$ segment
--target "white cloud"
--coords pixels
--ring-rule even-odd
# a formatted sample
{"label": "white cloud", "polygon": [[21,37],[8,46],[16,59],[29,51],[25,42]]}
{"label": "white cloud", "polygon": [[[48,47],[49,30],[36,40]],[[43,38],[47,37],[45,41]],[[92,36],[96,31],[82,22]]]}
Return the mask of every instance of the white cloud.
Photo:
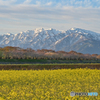
{"label": "white cloud", "polygon": [[23,4],[28,4],[33,0],[25,0]]}
{"label": "white cloud", "polygon": [[52,2],[49,2],[45,4],[48,6],[52,5]]}
{"label": "white cloud", "polygon": [[74,19],[72,20],[77,19],[83,18],[85,19],[89,19],[91,17],[93,19],[98,19],[99,21],[100,17],[100,10],[99,8],[95,9],[91,8],[86,8],[88,9],[84,8],[80,7],[80,8],[67,7],[65,6],[61,8],[50,8],[42,7],[38,5],[39,6],[33,5],[17,5],[15,6],[11,6],[8,8],[4,8],[0,9],[0,17],[11,18],[9,19],[15,18],[19,18],[17,19],[24,18],[22,19],[27,18],[27,19],[32,18],[43,19],[43,18],[55,20],[57,19],[61,20]]}
{"label": "white cloud", "polygon": [[6,6],[10,6],[9,5],[16,2],[18,0],[9,0],[3,1],[5,0],[0,0],[0,5]]}
{"label": "white cloud", "polygon": [[61,3],[57,3],[56,8],[61,8],[62,7]]}
{"label": "white cloud", "polygon": [[41,2],[40,1],[36,1],[36,5],[39,5],[37,6],[41,5]]}
{"label": "white cloud", "polygon": [[[69,28],[74,27],[78,27],[91,30],[97,31],[99,32],[100,30],[98,26],[100,26],[100,8],[91,8],[93,7],[83,8],[81,7],[75,8],[71,6],[64,6],[60,5],[60,3],[55,7],[47,7],[43,5],[41,5],[41,2],[37,1],[36,4],[28,4],[32,1],[31,0],[27,0],[23,3],[25,4],[14,5],[10,5],[10,6],[6,8],[2,7],[0,7],[0,26],[2,26],[3,24],[4,28],[5,26],[8,32],[8,29],[7,27],[9,26],[16,30],[15,26],[16,28],[17,26],[18,30],[25,30],[31,27],[32,29],[38,27],[44,27],[49,28],[51,27],[59,29],[66,30]],[[52,5],[53,4],[49,2],[48,5]],[[5,19],[2,21],[1,17]],[[9,28],[10,31],[12,29],[10,28]],[[12,0],[10,0],[12,2],[13,4]],[[4,31],[4,29],[1,30]]]}
{"label": "white cloud", "polygon": [[76,3],[75,1],[75,5],[79,5],[82,6],[83,2],[81,1],[77,1]]}
{"label": "white cloud", "polygon": [[84,0],[84,2],[83,2],[86,7],[92,6],[91,5],[92,2],[89,0]]}

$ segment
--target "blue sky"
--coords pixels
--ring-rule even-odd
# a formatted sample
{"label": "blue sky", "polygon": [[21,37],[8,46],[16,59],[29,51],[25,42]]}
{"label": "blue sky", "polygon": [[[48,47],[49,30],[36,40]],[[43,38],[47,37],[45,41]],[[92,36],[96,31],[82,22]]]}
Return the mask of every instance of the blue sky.
{"label": "blue sky", "polygon": [[14,34],[23,31],[36,29],[34,28],[40,28],[42,27],[46,29],[50,28],[54,28],[60,30],[67,30],[73,27],[76,27],[84,29],[89,30],[100,33],[100,0],[0,0],[0,34],[9,33],[7,32],[14,33]]}

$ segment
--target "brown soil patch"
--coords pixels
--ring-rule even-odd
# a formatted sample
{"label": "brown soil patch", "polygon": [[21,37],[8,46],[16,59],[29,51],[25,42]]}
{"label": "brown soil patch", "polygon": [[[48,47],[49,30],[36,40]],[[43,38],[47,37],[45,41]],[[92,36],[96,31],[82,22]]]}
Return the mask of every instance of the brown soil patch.
{"label": "brown soil patch", "polygon": [[61,65],[57,64],[59,65],[0,65],[0,70],[41,70],[45,69],[48,70],[61,69],[67,69],[71,68],[72,69],[81,68],[85,68],[96,69],[100,69],[100,64],[98,65]]}

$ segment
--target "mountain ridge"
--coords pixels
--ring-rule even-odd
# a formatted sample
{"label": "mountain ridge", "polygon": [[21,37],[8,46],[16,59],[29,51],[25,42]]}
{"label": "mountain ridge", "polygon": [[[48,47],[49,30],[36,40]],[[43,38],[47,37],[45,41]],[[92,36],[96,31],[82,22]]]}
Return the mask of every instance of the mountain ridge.
{"label": "mountain ridge", "polygon": [[20,47],[25,49],[27,48],[31,48],[35,50],[40,49],[51,49],[57,51],[69,51],[73,50],[77,52],[94,54],[100,54],[100,34],[98,33],[83,29],[77,28],[72,28],[66,31],[53,29],[54,28],[46,29],[42,28],[38,28],[34,30],[31,30],[23,31],[17,34],[8,33],[3,35],[0,35],[0,47],[11,46]]}

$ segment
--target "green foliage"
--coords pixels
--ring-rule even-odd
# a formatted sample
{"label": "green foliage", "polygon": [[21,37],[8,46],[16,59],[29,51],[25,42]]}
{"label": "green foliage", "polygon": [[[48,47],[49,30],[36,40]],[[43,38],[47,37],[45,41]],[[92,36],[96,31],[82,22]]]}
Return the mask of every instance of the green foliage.
{"label": "green foliage", "polygon": [[3,51],[0,51],[0,59],[3,55]]}

